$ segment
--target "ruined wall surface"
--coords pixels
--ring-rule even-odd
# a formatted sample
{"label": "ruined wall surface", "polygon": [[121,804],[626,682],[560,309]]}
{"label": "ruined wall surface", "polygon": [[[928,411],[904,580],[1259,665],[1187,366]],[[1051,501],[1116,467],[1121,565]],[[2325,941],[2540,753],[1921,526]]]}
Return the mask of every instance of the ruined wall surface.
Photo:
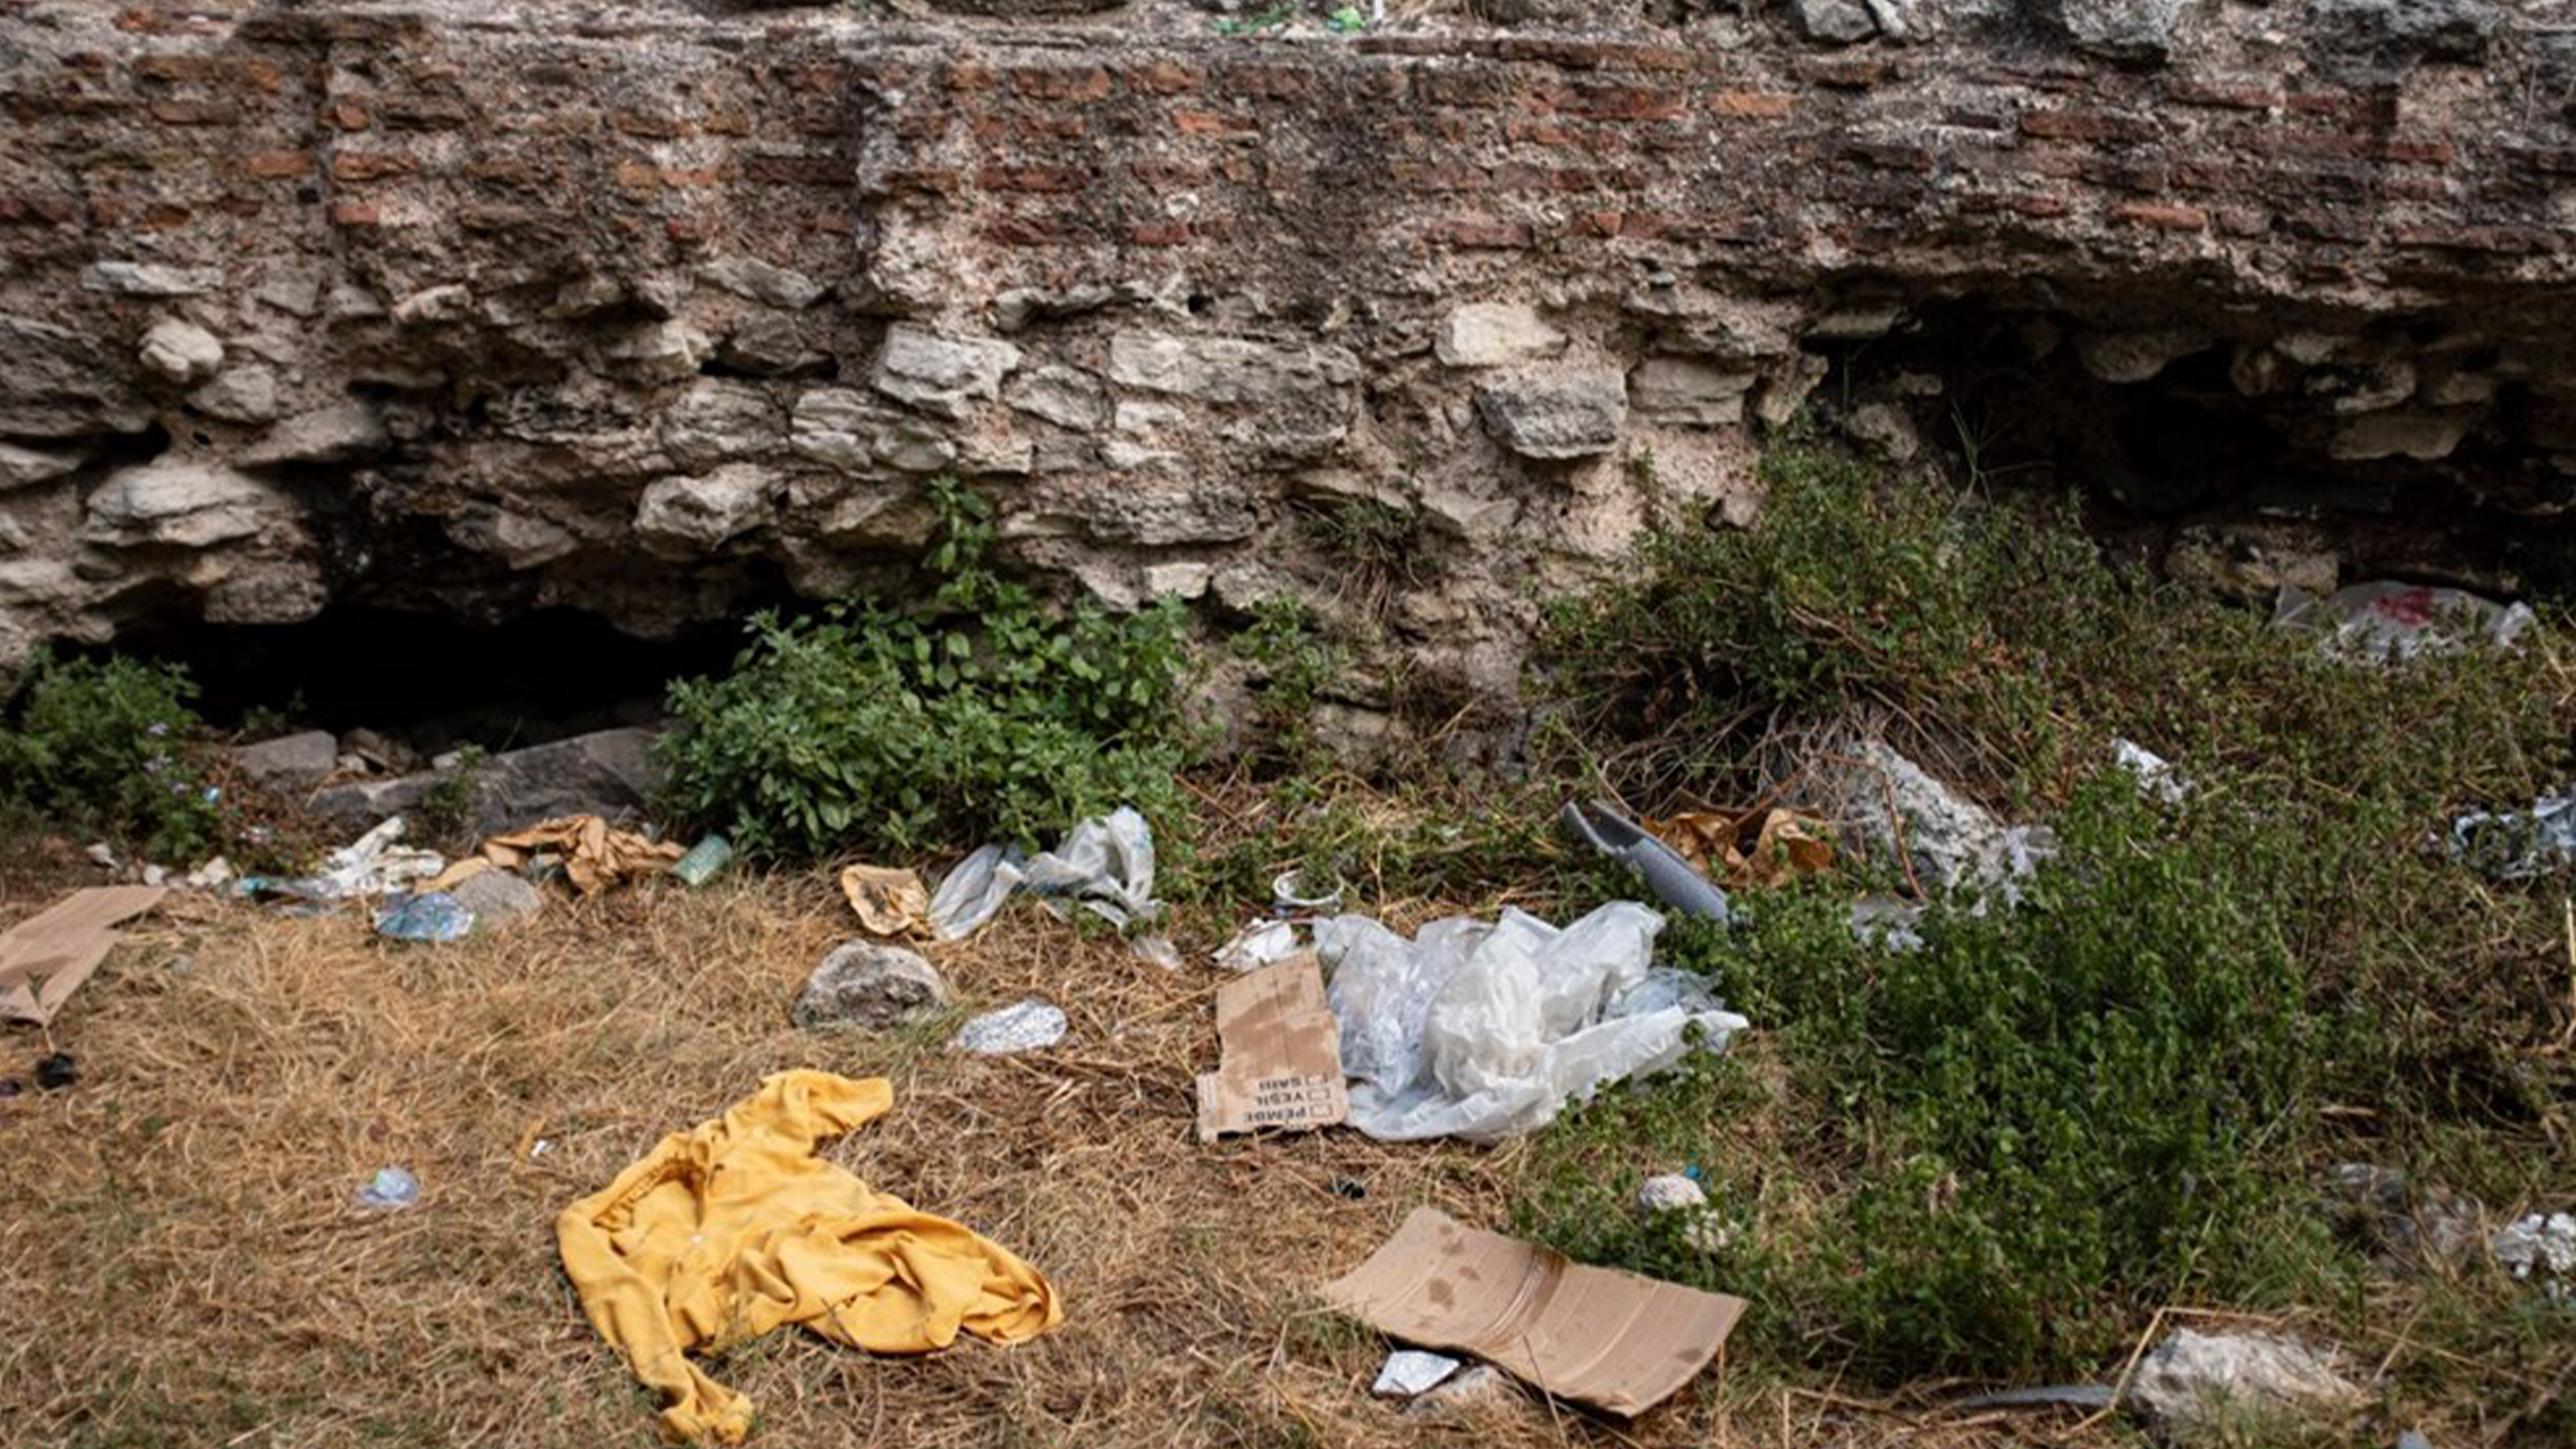
{"label": "ruined wall surface", "polygon": [[[2119,389],[2198,355],[2322,478],[2436,470],[2467,506],[2538,520],[2565,507],[2576,446],[2576,19],[2561,5],[2442,0],[1806,0],[1708,12],[1586,9],[1610,34],[1432,16],[1344,37],[1313,21],[1246,37],[1186,7],[1069,18],[869,17],[841,8],[422,0],[409,4],[0,2],[0,657],[145,621],[291,622],[344,602],[490,616],[568,603],[648,634],[780,596],[897,583],[926,533],[925,480],[953,472],[997,498],[1014,559],[1120,602],[1176,594],[1221,618],[1283,592],[1375,613],[1412,680],[1462,698],[1506,696],[1540,601],[1620,556],[1657,492],[1754,509],[1753,439],[1810,399],[1826,357],[1898,348],[1944,307],[2015,319],[2019,347]],[[1897,377],[1890,411],[1938,415],[1938,374]]]}

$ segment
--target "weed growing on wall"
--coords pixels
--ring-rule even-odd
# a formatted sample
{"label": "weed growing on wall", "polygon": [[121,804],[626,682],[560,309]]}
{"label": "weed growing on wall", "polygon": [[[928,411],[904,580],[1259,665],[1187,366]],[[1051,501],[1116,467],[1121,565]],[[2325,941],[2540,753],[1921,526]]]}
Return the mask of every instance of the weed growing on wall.
{"label": "weed growing on wall", "polygon": [[988,837],[1046,842],[1075,820],[1125,804],[1168,815],[1181,756],[1173,705],[1185,673],[1184,618],[1172,603],[1117,617],[1087,600],[1056,610],[992,569],[989,501],[944,479],[932,487],[941,529],[926,562],[940,584],[928,609],[908,613],[865,601],[842,601],[807,619],[764,613],[751,622],[752,641],[726,677],[678,682],[669,695],[675,728],[662,747],[670,801],[682,815],[729,832],[745,851],[774,857],[820,857],[847,850],[909,853],[926,847],[970,845]]}

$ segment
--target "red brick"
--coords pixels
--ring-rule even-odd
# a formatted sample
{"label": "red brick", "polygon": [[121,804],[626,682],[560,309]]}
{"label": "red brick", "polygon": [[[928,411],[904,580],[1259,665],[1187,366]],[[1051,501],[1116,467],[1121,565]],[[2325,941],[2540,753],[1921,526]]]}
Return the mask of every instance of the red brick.
{"label": "red brick", "polygon": [[1718,92],[1707,99],[1705,109],[1714,116],[1733,118],[1779,119],[1788,117],[1794,109],[1794,97],[1785,94],[1739,91]]}
{"label": "red brick", "polygon": [[689,134],[689,126],[679,117],[621,110],[613,115],[612,123],[616,130],[627,135],[649,139],[679,139]]}
{"label": "red brick", "polygon": [[2284,100],[2280,92],[2257,82],[2220,82],[2175,78],[2165,82],[2163,89],[2167,98],[2179,104],[2208,108],[2256,111],[2268,110],[2281,105]]}
{"label": "red brick", "polygon": [[616,184],[631,190],[676,190],[709,188],[717,183],[718,176],[715,167],[681,168],[660,166],[640,161],[627,161],[619,164],[615,172]]}
{"label": "red brick", "polygon": [[1681,92],[1650,87],[1587,83],[1576,88],[1563,108],[1575,114],[1613,121],[1678,120],[1687,115],[1687,105]]}
{"label": "red brick", "polygon": [[1226,93],[1243,95],[1266,100],[1292,100],[1306,96],[1313,90],[1314,76],[1310,70],[1278,65],[1233,64],[1221,67],[1217,73],[1220,86]]}
{"label": "red brick", "polygon": [[1498,108],[1508,95],[1508,82],[1501,74],[1478,70],[1427,69],[1420,73],[1417,89],[1425,101],[1436,106],[1482,109]]}
{"label": "red brick", "polygon": [[330,215],[334,224],[344,226],[380,226],[383,220],[381,204],[375,201],[339,200],[332,204]]}
{"label": "red brick", "polygon": [[1145,246],[1170,246],[1183,244],[1190,239],[1190,229],[1187,224],[1176,222],[1142,223],[1131,226],[1128,237],[1132,243]]}
{"label": "red brick", "polygon": [[2155,133],[2155,127],[2141,118],[2097,111],[2054,110],[2025,112],[2020,120],[2023,135],[2048,140],[2099,141],[2114,140],[2133,141],[2151,138]]}
{"label": "red brick", "polygon": [[1067,193],[1085,190],[1092,185],[1092,178],[1086,173],[1072,168],[1028,165],[1012,166],[995,163],[986,165],[977,173],[976,184],[984,189],[1046,193]]}
{"label": "red brick", "polygon": [[228,102],[172,99],[153,100],[148,107],[154,118],[165,124],[179,126],[215,126],[236,124],[240,117],[239,108]]}
{"label": "red brick", "polygon": [[1576,145],[1583,139],[1577,132],[1554,120],[1516,116],[1505,120],[1504,129],[1506,139],[1515,144],[1531,144],[1554,147]]}
{"label": "red brick", "polygon": [[418,169],[417,162],[411,157],[399,154],[351,152],[343,151],[332,155],[331,170],[335,180],[348,183],[360,183],[409,174]]}
{"label": "red brick", "polygon": [[2511,227],[2456,227],[2416,224],[2392,227],[2390,238],[2401,247],[2475,252],[2500,255],[2519,255],[2556,250],[2555,238],[2547,232]]}
{"label": "red brick", "polygon": [[767,154],[745,157],[742,164],[742,172],[748,179],[767,184],[849,189],[855,185],[854,167],[848,160],[831,155]]}
{"label": "red brick", "polygon": [[1046,246],[1056,244],[1059,239],[1058,229],[1053,221],[1045,218],[1015,217],[1006,216],[994,219],[984,227],[984,235],[990,239],[1009,245],[1022,246]]}
{"label": "red brick", "polygon": [[1189,108],[1177,108],[1171,113],[1175,129],[1184,135],[1240,135],[1255,132],[1259,129],[1259,122],[1250,116],[1240,116]]}
{"label": "red brick", "polygon": [[1205,80],[1204,72],[1198,67],[1167,59],[1155,59],[1122,68],[1122,74],[1131,89],[1150,95],[1167,96],[1196,92]]}
{"label": "red brick", "polygon": [[306,176],[314,167],[314,154],[306,151],[247,152],[234,159],[233,168],[238,175],[262,179],[280,179]]}
{"label": "red brick", "polygon": [[1015,92],[1024,97],[1087,103],[1107,98],[1112,93],[1113,83],[1107,68],[1095,65],[1016,69],[1011,73]]}
{"label": "red brick", "polygon": [[326,103],[320,116],[324,123],[342,131],[355,132],[368,129],[372,122],[368,108],[355,99],[339,99]]}
{"label": "red brick", "polygon": [[0,225],[64,225],[76,222],[81,214],[77,199],[62,195],[20,193],[0,195]]}
{"label": "red brick", "polygon": [[2196,231],[2206,230],[2209,216],[2201,208],[2186,205],[2137,201],[2123,201],[2112,205],[2107,212],[2113,222],[2159,230]]}

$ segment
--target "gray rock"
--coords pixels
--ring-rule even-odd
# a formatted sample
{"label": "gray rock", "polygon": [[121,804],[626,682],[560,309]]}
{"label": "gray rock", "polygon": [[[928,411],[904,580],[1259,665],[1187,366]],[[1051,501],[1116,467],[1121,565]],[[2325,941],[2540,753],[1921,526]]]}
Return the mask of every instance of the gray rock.
{"label": "gray rock", "polygon": [[1436,357],[1446,366],[1464,368],[1504,365],[1556,356],[1567,347],[1567,337],[1542,319],[1533,307],[1511,303],[1468,303],[1452,310],[1441,322],[1433,344]]}
{"label": "gray rock", "polygon": [[1223,405],[1305,405],[1330,400],[1335,392],[1356,383],[1361,373],[1357,357],[1340,347],[1267,343],[1238,338],[1182,336],[1129,329],[1112,336],[1109,375],[1116,383]]}
{"label": "gray rock", "polygon": [[2328,443],[2329,456],[2338,460],[2363,460],[2401,456],[2423,461],[2435,461],[2449,456],[2465,438],[2473,418],[2469,415],[2382,413],[2353,418],[2345,422]]}
{"label": "gray rock", "polygon": [[878,391],[914,407],[951,419],[964,419],[972,413],[976,404],[997,398],[1002,378],[1020,363],[1020,349],[998,340],[950,338],[905,322],[889,327],[870,380]]}
{"label": "gray rock", "polygon": [[72,437],[104,432],[129,433],[145,429],[153,419],[152,407],[124,380],[129,369],[85,338],[57,326],[12,314],[0,314],[0,434],[41,438]]}
{"label": "gray rock", "polygon": [[937,1013],[949,1000],[948,988],[936,967],[915,952],[894,946],[853,939],[833,949],[810,975],[792,1008],[795,1024],[806,1028],[854,1026],[877,1030],[892,1028]]}
{"label": "gray rock", "polygon": [[200,295],[215,291],[223,282],[222,272],[214,268],[181,268],[156,264],[121,261],[98,261],[82,273],[82,285],[89,290],[131,297],[170,298]]}
{"label": "gray rock", "polygon": [[1259,522],[1251,498],[1239,490],[1210,486],[1179,487],[1142,481],[1132,486],[1083,494],[1077,502],[1086,523],[1095,536],[1150,547],[1229,542],[1251,537]]}
{"label": "gray rock", "polygon": [[2314,43],[2329,68],[2348,74],[2388,74],[2419,60],[2473,64],[2484,59],[2502,22],[2502,13],[2488,0],[2316,0],[2311,9]]}
{"label": "gray rock", "polygon": [[209,624],[280,624],[301,622],[316,617],[329,602],[329,588],[316,562],[306,557],[228,562],[227,571],[207,588],[200,600],[200,617]]}
{"label": "gray rock", "polygon": [[217,463],[167,456],[117,471],[86,502],[83,538],[108,545],[158,544],[195,549],[259,534],[292,514],[292,505],[270,485]]}
{"label": "gray rock", "polygon": [[164,318],[148,330],[139,349],[139,360],[146,370],[169,381],[184,384],[197,382],[213,376],[224,360],[224,346],[211,332],[180,319]]}
{"label": "gray rock", "polygon": [[1844,45],[1868,39],[1879,29],[1868,8],[1858,0],[1793,0],[1792,8],[1801,33],[1809,39],[1829,44]]}
{"label": "gray rock", "polygon": [[460,322],[470,316],[473,295],[465,285],[450,283],[425,288],[398,299],[390,311],[396,325],[406,327],[434,326]]}
{"label": "gray rock", "polygon": [[2132,332],[2084,333],[2076,339],[2078,358],[2086,373],[2101,381],[2122,385],[2148,381],[2177,359],[2212,345],[2213,339],[2204,334],[2174,330],[2157,330]]}
{"label": "gray rock", "polygon": [[1872,739],[1850,751],[1852,758],[1828,768],[1816,807],[1853,840],[1881,859],[1896,859],[1901,851],[1924,889],[1949,889],[1988,877],[2003,854],[2005,831],[1985,809],[1959,796],[1884,741]]}
{"label": "gray rock", "polygon": [[1745,397],[1758,379],[1751,369],[1726,369],[1688,358],[1653,357],[1639,364],[1628,376],[1629,401],[1640,416],[1656,421],[1701,426],[1730,425],[1742,421]]}
{"label": "gray rock", "polygon": [[863,470],[873,462],[875,435],[886,416],[859,393],[845,388],[814,388],[800,395],[791,414],[790,445],[795,453],[812,461],[851,471]]}
{"label": "gray rock", "polygon": [[329,731],[312,730],[278,737],[234,749],[232,755],[235,765],[254,782],[279,789],[300,789],[317,783],[334,771],[338,757],[338,741]]}
{"label": "gray rock", "polygon": [[391,440],[377,411],[364,402],[350,401],[299,414],[278,425],[237,454],[241,462],[255,467],[289,462],[350,462],[384,450]]}
{"label": "gray rock", "polygon": [[794,318],[765,313],[745,318],[725,339],[718,353],[722,361],[737,369],[760,375],[781,375],[813,369],[829,359],[807,343],[802,328]]}
{"label": "gray rock", "polygon": [[75,471],[85,460],[85,454],[75,451],[57,451],[24,447],[0,441],[0,491],[6,491],[52,480]]}
{"label": "gray rock", "polygon": [[1049,364],[1015,375],[1002,397],[1009,407],[1076,432],[1091,432],[1100,427],[1106,414],[1106,393],[1097,379],[1075,368]]}
{"label": "gray rock", "polygon": [[648,381],[674,381],[696,375],[715,349],[711,338],[695,327],[681,321],[662,321],[638,327],[605,349],[604,357],[626,375]]}
{"label": "gray rock", "polygon": [[2167,57],[2189,0],[2055,0],[2057,21],[2078,50],[2118,62],[2159,63]]}
{"label": "gray rock", "polygon": [[2289,1338],[2265,1334],[2209,1335],[2179,1328],[2143,1359],[2127,1388],[2128,1400],[2168,1430],[2187,1432],[2258,1425],[2268,1420],[2333,1421],[2353,1414],[2369,1396],[2342,1375],[2333,1357]]}
{"label": "gray rock", "polygon": [[1042,1000],[1029,999],[977,1016],[965,1023],[952,1042],[954,1049],[979,1054],[1010,1054],[1043,1049],[1061,1040],[1069,1024],[1062,1009]]}
{"label": "gray rock", "polygon": [[275,374],[264,364],[246,364],[225,369],[214,380],[190,395],[189,404],[205,414],[230,421],[252,424],[267,423],[277,416],[278,402]]}
{"label": "gray rock", "polygon": [[1527,458],[1553,461],[1595,456],[1609,452],[1616,445],[1628,410],[1623,377],[1613,370],[1534,376],[1482,384],[1476,390],[1476,404],[1486,429],[1505,449]]}
{"label": "gray rock", "polygon": [[689,557],[707,552],[768,519],[775,491],[773,475],[756,464],[729,464],[706,475],[663,478],[647,486],[640,500],[635,521],[636,533],[655,551],[669,557]]}
{"label": "gray rock", "polygon": [[800,272],[744,256],[728,256],[703,267],[701,277],[711,284],[743,298],[788,311],[799,311],[812,305],[824,295],[825,287]]}
{"label": "gray rock", "polygon": [[704,470],[726,461],[756,455],[785,442],[779,415],[769,393],[761,387],[728,379],[702,378],[692,383],[665,415],[661,429],[662,444],[675,462],[690,470]]}
{"label": "gray rock", "polygon": [[2478,1205],[2436,1185],[2419,1190],[2403,1170],[2352,1161],[2335,1166],[2330,1181],[2342,1227],[2369,1245],[2387,1266],[2406,1271],[2457,1266],[2471,1260],[2481,1242]]}
{"label": "gray rock", "polygon": [[445,525],[448,537],[463,548],[500,559],[511,571],[529,569],[568,555],[579,549],[579,541],[570,531],[546,519],[486,504],[471,504]]}
{"label": "gray rock", "polygon": [[[475,769],[471,825],[477,836],[494,834],[558,816],[588,813],[627,823],[639,818],[661,778],[648,753],[655,732],[637,727],[597,732],[489,757]],[[444,781],[442,772],[426,772],[329,788],[317,793],[310,802],[311,813],[329,825],[351,831],[370,827],[388,815],[416,809]]]}
{"label": "gray rock", "polygon": [[512,871],[494,868],[479,872],[456,885],[448,892],[467,908],[480,926],[497,927],[536,915],[544,905],[543,895],[530,883]]}

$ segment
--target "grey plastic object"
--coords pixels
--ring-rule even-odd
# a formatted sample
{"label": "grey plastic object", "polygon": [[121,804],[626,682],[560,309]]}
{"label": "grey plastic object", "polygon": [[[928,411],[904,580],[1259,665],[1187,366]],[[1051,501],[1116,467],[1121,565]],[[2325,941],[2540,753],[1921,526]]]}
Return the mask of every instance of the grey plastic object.
{"label": "grey plastic object", "polygon": [[1725,923],[1731,920],[1730,901],[1725,892],[1671,848],[1635,824],[1607,802],[1595,801],[1588,805],[1569,801],[1561,815],[1569,830],[1604,855],[1633,869],[1662,903],[1683,914]]}

